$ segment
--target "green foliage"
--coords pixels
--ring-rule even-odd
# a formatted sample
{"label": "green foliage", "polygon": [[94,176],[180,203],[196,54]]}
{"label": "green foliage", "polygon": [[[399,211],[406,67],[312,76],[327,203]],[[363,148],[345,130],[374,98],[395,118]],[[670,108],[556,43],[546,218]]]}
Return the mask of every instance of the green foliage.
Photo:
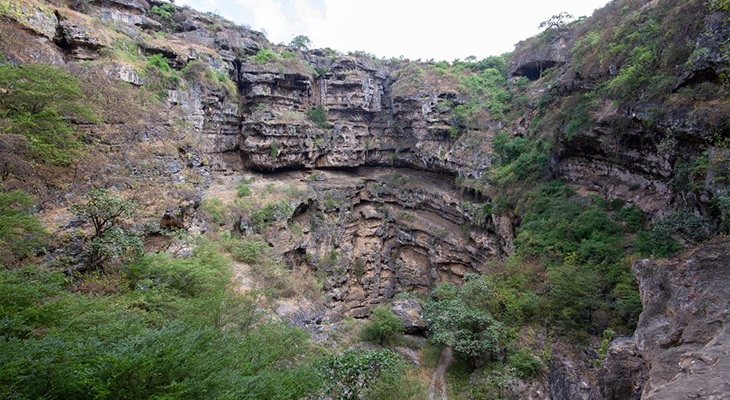
{"label": "green foliage", "polygon": [[234,96],[237,92],[237,88],[236,85],[226,72],[214,70],[208,63],[198,60],[195,60],[188,62],[181,72],[187,81],[205,83],[211,87],[225,90],[230,96]]}
{"label": "green foliage", "polygon": [[86,242],[83,254],[87,264],[87,269],[103,271],[105,264],[114,262],[121,263],[138,256],[142,248],[142,244],[140,238],[122,226],[123,220],[133,216],[137,208],[137,204],[105,189],[92,189],[85,195],[85,202],[73,204],[69,209],[75,216],[92,224],[94,231],[90,239]]}
{"label": "green foliage", "polygon": [[250,187],[246,184],[244,183],[239,183],[238,187],[237,188],[237,197],[247,197],[251,195],[251,191]]}
{"label": "green foliage", "polygon": [[166,98],[168,94],[168,90],[177,86],[180,80],[180,72],[171,68],[166,58],[161,54],[155,54],[147,58],[144,68],[143,73],[145,77],[145,86],[155,94],[158,100]]}
{"label": "green foliage", "polygon": [[9,192],[0,191],[0,267],[13,265],[23,259],[32,255],[34,251],[42,246],[47,233],[43,226],[36,216],[34,210],[34,199],[24,191],[16,190]]}
{"label": "green foliage", "polygon": [[314,122],[317,127],[321,129],[327,129],[331,127],[327,120],[327,109],[322,105],[320,104],[315,107],[307,111],[307,116],[310,120],[310,121]]}
{"label": "green foliage", "polygon": [[493,317],[493,308],[491,287],[481,277],[473,275],[465,275],[464,284],[460,289],[450,284],[439,285],[424,306],[424,318],[433,334],[432,339],[434,343],[450,346],[459,354],[467,358],[472,365],[476,366],[483,358],[494,359],[504,351],[504,345],[507,338],[507,331],[505,325]]}
{"label": "green foliage", "polygon": [[711,5],[714,10],[725,11],[730,11],[730,0],[711,0]]}
{"label": "green foliage", "polygon": [[174,259],[163,255],[148,256],[132,265],[117,287],[118,293],[109,295],[86,294],[67,290],[67,283],[61,271],[49,271],[34,267],[0,271],[0,337],[0,398],[64,398],[87,399],[138,398],[189,398],[295,399],[313,397],[320,391],[321,378],[316,369],[306,334],[300,330],[278,324],[251,324],[251,305],[225,288],[230,283],[230,267],[214,246],[204,245],[189,259]]}
{"label": "green foliage", "polygon": [[263,208],[252,212],[250,219],[252,225],[257,232],[262,232],[266,227],[279,220],[288,219],[293,212],[293,210],[289,202],[285,200],[281,200],[281,201],[270,203]]}
{"label": "green foliage", "polygon": [[324,393],[336,399],[358,399],[362,397],[376,399],[384,398],[415,399],[420,397],[405,397],[397,392],[383,393],[383,387],[378,387],[378,381],[385,378],[387,387],[392,388],[399,387],[398,383],[406,382],[405,370],[407,365],[400,355],[389,350],[348,350],[340,354],[331,355],[325,358],[319,366],[319,370],[323,378],[324,386]]}
{"label": "green foliage", "polygon": [[273,140],[270,144],[270,154],[273,159],[275,159],[277,158],[279,154],[278,143],[274,141]]}
{"label": "green foliage", "polygon": [[621,209],[617,214],[618,219],[624,223],[624,226],[627,232],[633,233],[637,232],[642,229],[646,222],[646,218],[643,212],[638,207],[634,206],[630,206]]}
{"label": "green foliage", "polygon": [[225,208],[223,204],[220,199],[214,198],[209,199],[204,199],[202,203],[202,208],[206,215],[211,218],[213,222],[219,225],[223,225],[226,220],[226,215]]}
{"label": "green foliage", "polygon": [[598,352],[601,358],[602,359],[606,359],[605,358],[608,353],[609,348],[612,341],[616,337],[616,332],[610,328],[605,330],[602,334],[603,339]]}
{"label": "green foliage", "polygon": [[489,172],[489,177],[496,185],[505,186],[532,179],[540,178],[544,174],[548,164],[552,147],[548,142],[540,139],[529,140],[523,137],[517,136],[511,137],[502,131],[495,135],[493,143],[495,154],[495,160],[493,168]]}
{"label": "green foliage", "polygon": [[651,256],[661,258],[669,257],[684,249],[678,240],[679,239],[686,243],[695,244],[700,242],[709,238],[711,233],[708,228],[708,223],[688,211],[679,211],[660,220],[653,222],[647,230],[640,231],[637,236],[634,246],[637,253],[642,256]]}
{"label": "green foliage", "polygon": [[267,64],[276,61],[279,57],[271,49],[265,48],[259,50],[252,58],[256,64]]}
{"label": "green foliage", "polygon": [[589,327],[592,322],[593,312],[604,307],[605,303],[601,297],[600,276],[594,269],[583,266],[578,266],[573,260],[569,259],[562,264],[552,267],[549,271],[549,292],[548,296],[551,311],[564,328],[581,330]]}
{"label": "green foliage", "polygon": [[365,326],[362,331],[362,335],[364,340],[382,345],[397,344],[401,338],[402,340],[403,324],[399,318],[395,316],[390,308],[385,306],[381,306],[373,309],[373,315],[371,319]]}
{"label": "green foliage", "polygon": [[569,141],[576,135],[584,132],[591,128],[592,122],[590,113],[592,110],[594,103],[594,97],[592,93],[586,93],[567,100],[567,104],[562,108],[565,110],[563,117],[566,121],[565,132],[565,139]]}
{"label": "green foliage", "polygon": [[560,12],[560,13],[552,16],[547,20],[540,23],[539,28],[553,29],[562,30],[569,21],[574,18],[570,13],[566,12]]}
{"label": "green foliage", "polygon": [[[60,165],[68,165],[81,155],[82,144],[73,125],[77,122],[96,122],[97,118],[86,101],[79,87],[79,80],[61,68],[39,63],[16,65],[4,64],[0,65],[0,135],[0,141],[11,143],[22,141],[13,151],[17,155],[37,161]],[[23,150],[27,146],[27,153]]]}
{"label": "green foliage", "polygon": [[622,241],[626,231],[620,221],[626,221],[627,227],[634,231],[641,228],[643,215],[636,209],[621,210],[613,215],[608,213],[605,202],[598,201],[596,205],[589,205],[572,199],[576,196],[566,184],[557,181],[538,186],[524,197],[522,206],[523,218],[515,240],[519,255],[539,258],[548,268],[548,293],[549,313],[560,326],[567,329],[584,330],[592,327],[594,314],[599,310],[612,310],[630,325],[636,322],[641,309],[637,287],[622,248]]}
{"label": "green foliage", "polygon": [[260,241],[242,241],[233,251],[233,258],[238,261],[249,263],[254,263],[259,261],[261,255],[265,254],[268,250],[268,244],[264,242]]}
{"label": "green foliage", "polygon": [[156,5],[151,8],[149,12],[153,19],[155,19],[159,22],[165,27],[170,29],[174,29],[177,27],[177,23],[174,21],[173,16],[177,11],[177,7],[175,5],[168,3],[160,5]]}
{"label": "green foliage", "polygon": [[307,36],[303,35],[298,35],[292,39],[289,45],[289,46],[302,51],[306,51],[311,47],[312,43],[312,41]]}
{"label": "green foliage", "polygon": [[541,361],[528,350],[524,349],[520,349],[509,356],[508,364],[510,368],[514,369],[518,377],[525,379],[531,379],[540,375],[545,369],[545,368]]}
{"label": "green foliage", "polygon": [[353,272],[355,276],[357,279],[361,279],[364,275],[365,271],[365,266],[364,262],[360,259],[356,259],[354,263],[353,268]]}

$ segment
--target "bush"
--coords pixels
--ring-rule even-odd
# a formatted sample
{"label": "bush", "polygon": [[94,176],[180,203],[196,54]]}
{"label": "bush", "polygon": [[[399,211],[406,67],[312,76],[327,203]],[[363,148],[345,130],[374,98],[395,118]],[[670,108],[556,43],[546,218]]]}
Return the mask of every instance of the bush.
{"label": "bush", "polygon": [[289,218],[292,214],[293,210],[289,202],[285,200],[280,201],[267,204],[264,208],[252,212],[250,218],[251,224],[256,231],[260,233],[263,229],[272,224],[276,221]]}
{"label": "bush", "polygon": [[3,264],[10,266],[25,258],[30,256],[43,245],[46,234],[45,229],[34,213],[34,202],[32,197],[23,191],[17,190],[9,192],[0,192],[0,269]]}
{"label": "bush", "polygon": [[372,318],[365,326],[362,331],[362,335],[364,340],[375,343],[380,345],[393,344],[397,343],[402,337],[403,329],[403,324],[401,320],[393,314],[392,310],[389,307],[381,306],[374,309]]}
{"label": "bush", "polygon": [[251,190],[249,186],[248,185],[244,183],[240,183],[237,188],[237,197],[247,197],[251,195]]}
{"label": "bush", "polygon": [[138,256],[142,249],[142,243],[138,236],[134,234],[123,226],[123,220],[133,216],[137,207],[136,203],[119,196],[112,192],[104,189],[92,189],[85,195],[86,203],[76,203],[71,206],[71,212],[77,217],[93,224],[94,231],[90,239],[86,242],[83,254],[86,260],[86,267],[90,270],[104,270],[106,264],[114,262],[123,263]]}
{"label": "bush", "polygon": [[508,365],[515,370],[517,376],[523,379],[531,379],[540,375],[545,369],[545,368],[541,361],[529,351],[524,349],[520,349],[509,356],[509,360]]}
{"label": "bush", "polygon": [[277,60],[278,56],[272,50],[268,49],[260,49],[253,57],[253,61],[257,64],[266,64]]}
{"label": "bush", "polygon": [[273,141],[272,141],[270,145],[270,154],[273,159],[277,159],[279,154],[279,150],[277,142]]}
{"label": "bush", "polygon": [[34,267],[0,271],[0,337],[0,398],[63,398],[86,399],[129,398],[254,398],[295,399],[316,397],[322,381],[314,363],[311,345],[303,331],[281,324],[250,324],[248,311],[253,307],[225,289],[229,283],[230,267],[214,246],[206,245],[195,250],[194,257],[183,260],[152,254],[130,267],[128,276],[129,289],[105,296],[74,293],[67,290],[63,273]]}
{"label": "bush", "polygon": [[226,221],[225,208],[223,204],[219,199],[214,198],[203,200],[202,204],[202,208],[206,215],[213,220],[213,222],[219,225],[223,225]]}
{"label": "bush", "polygon": [[175,29],[177,25],[172,16],[178,11],[175,5],[167,3],[160,5],[156,5],[151,8],[149,14],[155,19],[168,29]]}
{"label": "bush", "polygon": [[[378,382],[382,379],[396,379],[396,384],[404,381],[406,365],[402,357],[398,354],[389,350],[348,350],[340,354],[331,355],[324,358],[319,366],[319,370],[322,377],[325,394],[335,399],[358,399],[364,397],[366,392],[370,392],[374,398],[380,398],[383,388],[378,386]],[[398,387],[391,382],[386,382],[389,388]],[[399,394],[391,392],[391,397]]]}
{"label": "bush", "polygon": [[326,129],[330,127],[330,125],[327,120],[327,111],[324,106],[320,104],[315,107],[311,109],[307,112],[307,116],[310,120],[310,121],[314,122],[317,127],[321,129]]}
{"label": "bush", "polygon": [[208,63],[198,60],[194,60],[187,63],[183,69],[182,74],[187,81],[205,83],[211,87],[225,90],[230,96],[234,96],[237,92],[237,88],[236,85],[226,72],[214,70]]}
{"label": "bush", "polygon": [[576,265],[574,261],[569,259],[561,265],[552,267],[548,272],[549,279],[548,284],[549,289],[548,296],[551,314],[562,328],[583,330],[591,326],[594,312],[605,307],[605,302],[601,297],[601,279],[597,272],[590,268]]}
{"label": "bush", "polygon": [[249,263],[254,263],[258,261],[260,256],[267,253],[269,249],[269,247],[267,243],[260,241],[242,241],[233,251],[233,258],[238,261]]}
{"label": "bush", "polygon": [[180,73],[171,68],[166,58],[160,54],[155,54],[147,58],[143,73],[146,78],[145,87],[155,94],[158,100],[166,98],[168,94],[168,90],[177,87],[180,80]]}
{"label": "bush", "polygon": [[492,296],[490,288],[480,276],[465,276],[465,283],[463,287],[458,289],[449,284],[439,285],[424,306],[424,318],[433,334],[432,339],[434,343],[453,347],[455,351],[467,359],[472,366],[477,366],[485,358],[494,359],[504,351],[504,345],[507,338],[507,329],[503,323],[495,319],[490,311],[494,304],[489,302]]}
{"label": "bush", "polygon": [[[72,124],[79,122],[97,122],[98,118],[85,100],[79,87],[80,81],[75,77],[64,70],[50,65],[38,63],[17,65],[0,64],[0,90],[2,94],[0,102],[0,140],[14,148],[9,152],[16,155],[23,154],[26,146],[29,150],[27,158],[40,162],[66,166],[70,164],[81,155],[82,145]],[[3,175],[9,174],[3,167]]]}

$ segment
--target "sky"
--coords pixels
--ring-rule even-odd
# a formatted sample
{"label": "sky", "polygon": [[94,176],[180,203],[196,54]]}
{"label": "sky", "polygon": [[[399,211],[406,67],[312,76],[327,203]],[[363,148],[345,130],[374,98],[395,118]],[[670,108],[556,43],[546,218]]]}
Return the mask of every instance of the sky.
{"label": "sky", "polygon": [[576,16],[589,15],[596,9],[606,4],[608,0],[371,0],[364,1],[343,0],[177,0],[176,4],[188,5],[200,11],[215,12],[232,21],[266,33],[269,40],[275,43],[288,43],[297,35],[306,35],[312,40],[314,49],[328,47],[344,52],[361,50],[382,57],[405,57],[411,59],[455,60],[473,55],[479,58],[511,51],[516,43],[538,33],[540,22],[559,12],[566,11]]}

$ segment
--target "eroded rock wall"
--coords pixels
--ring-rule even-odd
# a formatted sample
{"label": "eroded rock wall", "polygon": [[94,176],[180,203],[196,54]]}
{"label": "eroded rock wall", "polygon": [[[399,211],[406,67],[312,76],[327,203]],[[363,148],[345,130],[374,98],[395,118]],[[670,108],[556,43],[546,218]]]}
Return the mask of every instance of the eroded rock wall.
{"label": "eroded rock wall", "polygon": [[603,391],[607,399],[686,399],[690,398],[713,399],[727,399],[730,392],[730,260],[730,240],[717,239],[671,260],[640,260],[634,263],[633,268],[639,282],[644,309],[633,337],[616,339],[611,346],[604,364]]}

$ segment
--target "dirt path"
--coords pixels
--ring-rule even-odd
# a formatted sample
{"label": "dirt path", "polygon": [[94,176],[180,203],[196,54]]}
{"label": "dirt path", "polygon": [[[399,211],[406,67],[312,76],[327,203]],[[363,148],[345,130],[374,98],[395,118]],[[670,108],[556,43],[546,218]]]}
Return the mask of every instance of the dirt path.
{"label": "dirt path", "polygon": [[429,389],[429,400],[447,400],[447,391],[445,379],[445,373],[447,369],[453,362],[453,352],[451,347],[447,347],[442,350],[437,367],[432,376],[431,383]]}

